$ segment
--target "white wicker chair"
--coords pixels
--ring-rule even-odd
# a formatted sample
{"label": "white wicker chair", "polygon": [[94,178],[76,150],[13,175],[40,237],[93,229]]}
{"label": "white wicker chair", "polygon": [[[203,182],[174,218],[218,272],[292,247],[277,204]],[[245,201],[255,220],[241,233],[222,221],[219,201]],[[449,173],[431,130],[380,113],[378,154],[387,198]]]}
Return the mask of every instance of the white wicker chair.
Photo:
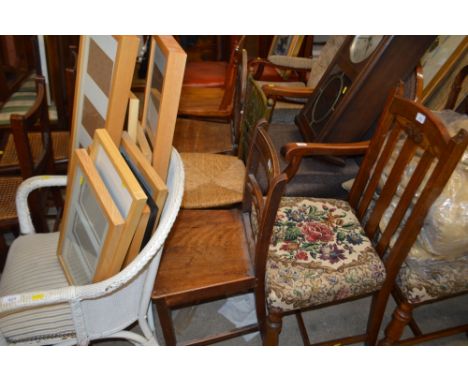
{"label": "white wicker chair", "polygon": [[[174,222],[179,210],[182,198],[184,185],[184,169],[179,155],[175,149],[172,154],[168,178],[169,194],[157,229],[151,239],[136,258],[126,268],[116,275],[99,283],[81,286],[69,286],[58,261],[56,251],[59,233],[35,234],[27,205],[27,195],[36,188],[66,185],[66,176],[41,176],[28,179],[19,188],[16,200],[22,236],[16,239],[10,248],[5,267],[0,283],[0,345],[57,344],[73,344],[86,345],[92,340],[108,338],[124,338],[135,344],[148,345],[157,345],[151,316],[150,297],[159,264],[164,242]],[[141,335],[124,329],[136,322],[140,325]]]}

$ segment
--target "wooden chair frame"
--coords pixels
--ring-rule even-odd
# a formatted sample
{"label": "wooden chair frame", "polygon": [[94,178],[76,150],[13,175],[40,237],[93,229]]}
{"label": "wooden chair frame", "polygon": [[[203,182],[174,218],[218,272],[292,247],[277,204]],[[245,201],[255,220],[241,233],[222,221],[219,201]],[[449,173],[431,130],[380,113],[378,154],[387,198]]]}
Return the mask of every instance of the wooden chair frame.
{"label": "wooden chair frame", "polygon": [[[258,323],[187,343],[193,345],[210,344],[240,335],[260,330],[264,327],[265,315],[265,304],[264,280],[266,259],[275,216],[282,192],[286,182],[286,176],[280,172],[279,161],[272,143],[264,129],[266,123],[264,119],[259,124],[253,139],[247,164],[244,198],[241,209],[221,210],[186,210],[181,212],[165,248],[153,291],[152,298],[157,309],[165,340],[167,345],[176,345],[176,339],[171,316],[171,310],[179,306],[190,305],[243,292],[255,290]],[[200,236],[206,232],[206,227],[215,227],[224,223],[229,224],[229,238],[235,242],[226,243],[224,234],[209,238],[208,247],[203,250],[203,241]],[[268,190],[263,192],[256,178],[257,171],[264,173],[268,184]],[[185,229],[195,223],[195,231],[187,231],[188,237],[181,237],[179,231],[184,236]],[[215,255],[216,248],[226,252]],[[185,266],[190,261],[190,271]],[[204,219],[201,227],[198,219]],[[187,274],[186,278],[182,276],[180,272]],[[218,228],[226,230],[226,225]]]}
{"label": "wooden chair frame", "polygon": [[[336,343],[344,344],[362,341],[375,345],[388,298],[394,287],[395,280],[401,265],[415,241],[429,209],[442,190],[468,144],[468,133],[462,129],[455,138],[451,139],[442,123],[428,110],[419,104],[402,98],[393,94],[388,100],[380,119],[377,130],[370,143],[366,142],[349,144],[291,143],[283,147],[283,153],[290,164],[285,170],[289,180],[298,170],[302,157],[313,155],[354,155],[367,152],[349,195],[349,204],[355,209],[357,218],[361,221],[367,237],[375,242],[374,248],[383,260],[386,270],[386,278],[380,290],[375,293],[372,302],[367,331],[365,335],[354,336],[322,343],[328,345]],[[406,188],[402,192],[401,199],[382,233],[379,224],[385,211],[389,205],[398,186],[404,170],[415,154],[417,149],[422,149],[424,153]],[[283,312],[270,308],[264,344],[277,344],[280,331]],[[380,183],[384,168],[401,132],[407,137],[387,180],[384,184]],[[286,313],[297,313],[305,345],[310,343],[299,312],[294,311]],[[426,174],[430,174],[427,182],[423,185],[418,198],[414,198],[415,192],[422,183]],[[412,209],[403,226],[399,225],[412,204]],[[429,170],[432,162],[437,162],[433,170]],[[390,239],[395,240],[391,246]],[[375,197],[375,204],[371,203]]]}
{"label": "wooden chair frame", "polygon": [[72,123],[71,144],[71,151],[76,148],[82,147],[86,148],[91,143],[94,131],[99,128],[104,128],[108,130],[115,144],[119,144],[127,107],[128,97],[135,66],[139,39],[135,36],[82,36],[80,40]]}
{"label": "wooden chair frame", "polygon": [[[157,172],[165,182],[166,180],[179,102],[182,86],[186,58],[186,54],[177,42],[172,36],[153,36],[151,42],[151,48],[150,52],[145,92],[145,101],[143,107],[142,124],[146,134],[149,138],[153,154],[152,159],[152,163]],[[160,89],[153,88],[153,81],[158,81],[158,85]],[[155,77],[154,68],[159,68],[158,78]],[[159,98],[159,105],[155,104],[154,97]]]}

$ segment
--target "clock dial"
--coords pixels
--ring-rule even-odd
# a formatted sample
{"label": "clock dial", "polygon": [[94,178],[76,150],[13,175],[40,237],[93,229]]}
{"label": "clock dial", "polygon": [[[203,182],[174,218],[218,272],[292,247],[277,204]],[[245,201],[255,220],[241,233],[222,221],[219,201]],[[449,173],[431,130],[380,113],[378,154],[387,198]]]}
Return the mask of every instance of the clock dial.
{"label": "clock dial", "polygon": [[372,35],[356,35],[350,47],[350,58],[351,62],[355,63],[359,63],[363,61],[370,56],[375,49],[376,49],[383,37],[384,36]]}

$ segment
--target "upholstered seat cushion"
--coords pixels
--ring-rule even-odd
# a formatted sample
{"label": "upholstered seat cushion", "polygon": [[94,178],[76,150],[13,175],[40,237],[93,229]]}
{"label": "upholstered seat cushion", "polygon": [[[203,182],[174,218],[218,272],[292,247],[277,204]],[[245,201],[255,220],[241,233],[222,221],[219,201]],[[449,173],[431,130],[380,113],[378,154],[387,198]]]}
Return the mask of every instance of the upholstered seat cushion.
{"label": "upholstered seat cushion", "polygon": [[185,170],[185,186],[182,204],[182,208],[206,208],[224,206],[242,202],[245,173],[245,166],[243,162],[236,157],[227,155],[204,153],[180,153],[182,158]]}
{"label": "upholstered seat cushion", "polygon": [[410,303],[415,304],[457,294],[463,293],[468,291],[468,255],[455,259],[443,260],[431,259],[423,260],[410,257],[406,259],[401,268],[397,279],[397,283],[403,294]]}
{"label": "upholstered seat cushion", "polygon": [[[61,267],[56,254],[59,232],[43,234],[33,234],[19,237],[12,244],[10,248],[2,277],[0,281],[0,298],[28,292],[48,290],[69,286]],[[7,340],[12,343],[27,343],[39,338],[45,339],[61,337],[66,338],[74,336],[74,328],[71,310],[68,304],[57,304],[50,306],[39,307],[32,310],[21,310],[0,316],[0,330]]]}
{"label": "upholstered seat cushion", "polygon": [[[12,95],[9,99],[3,106],[0,111],[0,126],[5,126],[10,124],[10,116],[13,114],[25,115],[34,103],[36,95],[35,91],[18,91]],[[49,108],[49,120],[53,122],[57,121],[57,111],[55,106],[51,105]]]}
{"label": "upholstered seat cushion", "polygon": [[267,302],[269,306],[286,311],[324,304],[330,302],[367,294],[376,290],[381,286],[385,278],[385,268],[365,234],[348,202],[331,199],[319,199],[295,197],[284,197],[281,202],[276,219],[267,262],[266,281]]}

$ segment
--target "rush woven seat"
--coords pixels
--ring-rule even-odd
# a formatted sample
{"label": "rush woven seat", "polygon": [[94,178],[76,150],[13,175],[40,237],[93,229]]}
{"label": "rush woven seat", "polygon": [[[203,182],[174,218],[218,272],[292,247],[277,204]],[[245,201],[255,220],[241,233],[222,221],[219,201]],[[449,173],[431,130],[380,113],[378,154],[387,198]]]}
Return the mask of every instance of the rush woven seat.
{"label": "rush woven seat", "polygon": [[[54,161],[61,161],[66,160],[68,156],[69,140],[69,132],[65,131],[57,131],[51,133],[53,146]],[[18,156],[15,147],[13,136],[9,135],[4,151],[3,155],[0,159],[0,168],[10,166],[18,166]],[[34,162],[38,161],[43,150],[42,139],[40,133],[30,133],[28,136]]]}
{"label": "rush woven seat", "polygon": [[241,202],[243,193],[245,170],[245,165],[239,158],[232,156],[207,153],[181,153],[186,173],[186,179],[183,199],[182,204],[182,208],[202,208],[215,207],[234,204]]}
{"label": "rush woven seat", "polygon": [[15,202],[16,191],[19,186],[23,180],[21,177],[0,177],[0,222],[9,221],[16,221],[17,217],[16,207]]}

